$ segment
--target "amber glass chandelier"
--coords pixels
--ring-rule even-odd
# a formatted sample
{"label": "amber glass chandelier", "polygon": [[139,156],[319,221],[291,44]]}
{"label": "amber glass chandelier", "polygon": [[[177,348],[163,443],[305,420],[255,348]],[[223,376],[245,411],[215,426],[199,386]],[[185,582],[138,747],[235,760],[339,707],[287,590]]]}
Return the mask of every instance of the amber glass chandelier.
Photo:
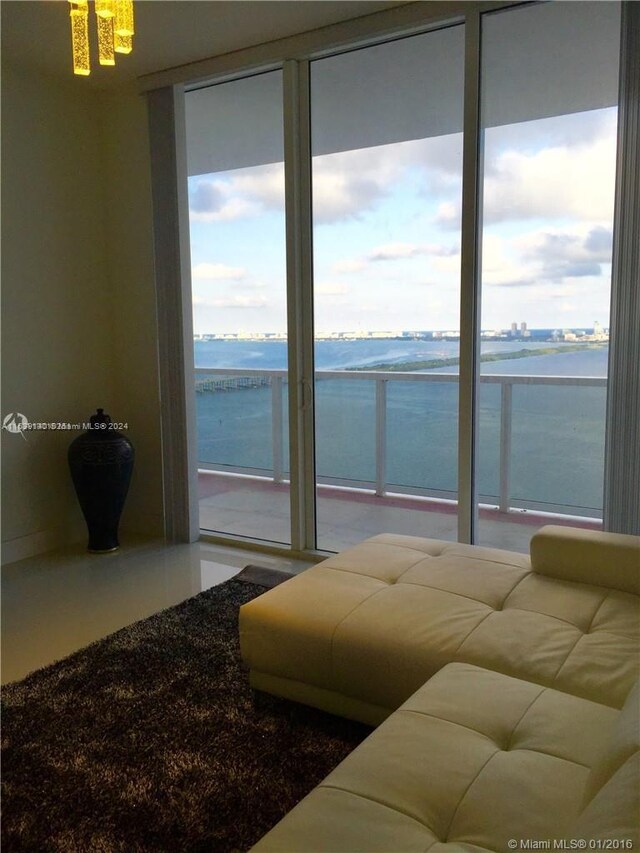
{"label": "amber glass chandelier", "polygon": [[[134,32],[134,23],[133,0],[95,0],[95,8],[97,28],[99,65],[115,66],[115,53],[127,54],[131,52]],[[85,76],[90,74],[91,69],[89,43],[89,0],[69,0],[70,8],[73,61],[74,74]]]}

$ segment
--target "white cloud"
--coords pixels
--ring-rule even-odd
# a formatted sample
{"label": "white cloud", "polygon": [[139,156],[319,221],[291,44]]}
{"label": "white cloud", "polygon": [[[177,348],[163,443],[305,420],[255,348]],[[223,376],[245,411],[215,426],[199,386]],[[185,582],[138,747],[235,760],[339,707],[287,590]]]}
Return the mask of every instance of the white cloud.
{"label": "white cloud", "polygon": [[[591,287],[603,274],[602,264],[610,263],[612,234],[610,228],[603,225],[591,226],[578,224],[570,228],[561,229],[552,227],[535,230],[512,239],[508,239],[491,232],[485,232],[482,245],[482,263],[483,285],[491,287],[521,287],[537,285],[555,298],[560,294],[569,292],[558,286],[563,284],[573,286],[580,284],[581,288]],[[572,296],[576,290],[570,290]]]}
{"label": "white cloud", "polygon": [[[587,222],[598,222],[610,220],[613,210],[616,156],[615,151],[616,141],[614,135],[580,145],[547,147],[532,153],[510,149],[489,157],[489,165],[485,171],[483,190],[483,220],[485,224],[540,218],[552,219],[572,218]],[[439,207],[434,220],[443,227],[458,229],[460,222],[460,203],[443,202]]]}
{"label": "white cloud", "polygon": [[227,308],[239,308],[243,309],[250,308],[262,308],[269,304],[265,296],[254,296],[238,294],[209,298],[211,297],[193,297],[193,307]]}
{"label": "white cloud", "polygon": [[598,277],[603,273],[602,264],[611,263],[612,243],[612,231],[610,227],[600,225],[590,228],[584,225],[578,225],[567,229],[539,229],[518,239],[515,243],[525,263],[531,263],[536,266],[539,279],[544,282],[559,283],[566,279]]}
{"label": "white cloud", "polygon": [[239,280],[244,278],[247,272],[245,268],[229,266],[221,263],[208,263],[204,262],[196,265],[192,268],[192,278],[196,279],[219,280]]}
{"label": "white cloud", "polygon": [[523,236],[516,243],[525,258],[544,261],[548,264],[557,263],[563,264],[606,263],[611,261],[613,233],[610,227],[599,225],[592,228],[578,226],[571,229],[557,229],[551,228],[539,229]]}
{"label": "white cloud", "polygon": [[259,207],[242,198],[231,198],[222,204],[219,208],[206,211],[200,211],[190,210],[190,219],[194,221],[213,222],[232,221],[257,215],[259,212]]}
{"label": "white cloud", "polygon": [[512,251],[513,243],[498,235],[485,232],[482,241],[482,281],[483,287],[522,287],[531,285],[536,282],[536,271],[532,264],[525,264],[521,256],[516,252]]}
{"label": "white cloud", "polygon": [[459,229],[461,222],[461,206],[460,202],[456,203],[452,202],[443,202],[438,205],[435,217],[435,223],[451,229]]}
{"label": "white cloud", "polygon": [[450,257],[458,254],[459,249],[434,243],[424,244],[394,243],[380,246],[370,252],[367,256],[367,260],[374,261],[396,260],[425,255],[440,257]]}
{"label": "white cloud", "polygon": [[425,253],[426,247],[420,246],[416,244],[400,243],[393,243],[380,246],[370,252],[367,257],[372,261],[377,261],[394,260],[411,257]]}
{"label": "white cloud", "polygon": [[424,170],[429,166],[430,149],[435,140],[426,139],[378,146],[370,148],[335,153],[313,158],[313,209],[314,221],[319,225],[361,216],[391,192],[410,167],[418,167]]}
{"label": "white cloud", "polygon": [[338,273],[353,273],[362,271],[367,268],[367,263],[361,259],[346,259],[336,262],[332,267],[332,271]]}
{"label": "white cloud", "polygon": [[205,213],[212,213],[218,211],[225,203],[225,197],[221,183],[219,181],[203,180],[199,180],[190,187],[190,196],[189,198],[191,211],[196,214]]}
{"label": "white cloud", "polygon": [[284,214],[284,163],[277,163],[243,169],[210,178],[200,178],[190,180],[189,191],[190,217],[193,221],[215,222],[220,221],[230,221],[259,215],[266,210],[281,210]]}
{"label": "white cloud", "polygon": [[587,146],[546,148],[534,154],[526,154],[509,151],[497,158],[495,172],[484,181],[484,218],[486,222],[497,222],[517,218],[573,216],[582,220],[597,221],[610,219],[613,211],[615,172],[615,138],[598,140]]}
{"label": "white cloud", "polygon": [[344,259],[337,262],[332,266],[332,271],[336,273],[351,273],[360,272],[371,267],[371,264],[386,261],[399,261],[421,256],[429,256],[435,258],[459,258],[459,248],[436,243],[428,243],[424,244],[395,242],[378,246],[370,250],[364,257]]}
{"label": "white cloud", "polygon": [[241,170],[244,174],[239,173],[231,178],[230,185],[230,192],[238,194],[247,201],[260,205],[264,208],[281,210],[284,214],[284,163],[275,163],[253,168],[249,170]]}
{"label": "white cloud", "polygon": [[357,166],[349,167],[346,162],[354,152],[347,152],[346,154],[328,155],[315,161],[313,177],[313,215],[315,224],[324,224],[360,215],[386,194],[388,182],[382,174],[375,174],[375,169],[368,169],[363,162],[361,169]]}
{"label": "white cloud", "polygon": [[317,295],[331,295],[329,296],[343,295],[347,293],[348,289],[346,285],[342,283],[325,282],[321,282],[314,285],[314,293]]}
{"label": "white cloud", "polygon": [[436,270],[443,272],[455,273],[460,271],[461,257],[459,252],[454,255],[438,257],[434,259],[433,264]]}
{"label": "white cloud", "polygon": [[575,302],[570,302],[566,301],[556,306],[554,306],[554,310],[560,312],[571,315],[575,315],[576,309],[580,306]]}

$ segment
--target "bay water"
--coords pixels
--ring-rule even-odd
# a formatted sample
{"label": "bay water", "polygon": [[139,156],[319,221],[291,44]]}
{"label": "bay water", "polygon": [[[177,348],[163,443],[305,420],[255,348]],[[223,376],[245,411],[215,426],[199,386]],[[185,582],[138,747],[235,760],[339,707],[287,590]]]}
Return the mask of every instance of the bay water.
{"label": "bay water", "polygon": [[[458,399],[457,364],[415,371],[451,375],[451,382],[394,380],[394,371],[405,365],[458,356],[458,341],[401,339],[317,340],[315,347],[316,389],[316,467],[318,479],[357,484],[376,482],[376,382],[358,375],[358,368],[380,370],[380,364],[394,368],[386,374],[386,481],[389,491],[413,488],[444,497],[455,497],[457,480]],[[551,509],[563,507],[566,512],[594,516],[601,510],[604,454],[605,387],[522,385],[514,382],[512,395],[511,498],[515,505],[531,503]],[[273,468],[272,387],[264,386],[227,391],[200,391],[197,395],[198,461],[241,471],[257,471],[269,475]],[[505,359],[481,363],[481,375],[593,377],[606,377],[608,353],[606,344],[583,350],[554,342],[482,341],[481,353],[505,354]],[[287,369],[287,342],[268,340],[214,340],[194,342],[195,367],[210,368],[213,379],[217,368],[239,368],[254,371]],[[500,477],[501,385],[481,381],[479,396],[479,489],[483,502],[498,503]],[[288,466],[287,383],[283,382],[282,441],[285,472]],[[322,378],[322,370],[348,370],[346,378]],[[532,356],[511,358],[506,354],[525,349],[532,350]],[[557,352],[535,355],[537,349]]]}

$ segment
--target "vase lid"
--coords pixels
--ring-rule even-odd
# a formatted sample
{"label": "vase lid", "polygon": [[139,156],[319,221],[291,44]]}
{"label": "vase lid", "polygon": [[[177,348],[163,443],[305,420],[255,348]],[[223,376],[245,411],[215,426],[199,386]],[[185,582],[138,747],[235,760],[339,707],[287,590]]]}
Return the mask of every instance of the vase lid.
{"label": "vase lid", "polygon": [[104,409],[98,408],[96,414],[90,417],[90,422],[92,427],[98,427],[102,424],[111,424],[111,419],[108,414],[104,413]]}

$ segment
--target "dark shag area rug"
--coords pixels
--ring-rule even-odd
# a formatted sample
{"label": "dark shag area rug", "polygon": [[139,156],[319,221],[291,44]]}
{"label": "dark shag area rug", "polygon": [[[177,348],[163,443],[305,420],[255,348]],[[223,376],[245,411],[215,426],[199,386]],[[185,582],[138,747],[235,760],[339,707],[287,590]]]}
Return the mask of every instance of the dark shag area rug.
{"label": "dark shag area rug", "polygon": [[371,731],[365,726],[252,691],[238,651],[238,608],[283,578],[244,571],[240,575],[181,604],[124,629],[2,690],[3,853],[17,851],[99,853],[114,851],[246,851],[331,770]]}

